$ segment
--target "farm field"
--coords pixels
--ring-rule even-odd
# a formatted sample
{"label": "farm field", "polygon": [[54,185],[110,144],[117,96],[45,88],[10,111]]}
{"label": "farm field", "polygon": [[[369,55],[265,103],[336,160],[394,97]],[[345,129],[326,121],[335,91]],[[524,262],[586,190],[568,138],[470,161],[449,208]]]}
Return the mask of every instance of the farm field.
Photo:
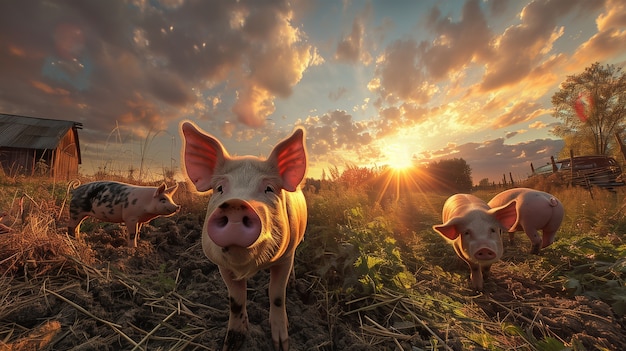
{"label": "farm field", "polygon": [[[503,260],[493,266],[482,293],[473,292],[468,285],[469,269],[431,227],[441,222],[440,212],[447,195],[412,191],[385,194],[336,182],[327,182],[305,191],[309,209],[308,229],[296,255],[295,278],[286,289],[291,350],[626,350],[626,209],[626,189],[620,188],[614,193],[594,188],[591,193],[581,188],[552,187],[547,189],[564,203],[567,213],[555,243],[537,255],[529,255],[529,242],[523,233],[517,233],[515,244],[506,242]],[[191,193],[183,182],[173,199],[184,209],[173,217],[155,219],[143,228],[138,248],[127,248],[124,226],[87,220],[81,225],[82,241],[67,236],[67,184],[35,179],[2,179],[0,209],[9,212],[2,222],[13,230],[0,236],[0,350],[220,350],[228,319],[227,291],[216,267],[203,256],[200,239],[207,197]],[[250,332],[244,344],[244,350],[272,350],[268,316],[268,272],[260,272],[248,282],[248,306]],[[29,218],[15,217],[21,198]],[[474,194],[486,200],[498,191],[482,190]]]}

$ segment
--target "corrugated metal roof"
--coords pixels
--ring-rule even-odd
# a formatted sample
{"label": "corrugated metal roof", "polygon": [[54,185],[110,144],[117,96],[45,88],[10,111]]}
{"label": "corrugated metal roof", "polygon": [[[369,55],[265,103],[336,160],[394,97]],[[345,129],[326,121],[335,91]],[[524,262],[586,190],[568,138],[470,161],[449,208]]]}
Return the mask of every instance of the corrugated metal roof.
{"label": "corrugated metal roof", "polygon": [[70,121],[56,120],[29,117],[5,114],[0,114],[0,147],[26,148],[33,149],[55,149],[63,137],[75,124],[79,129],[82,124]]}

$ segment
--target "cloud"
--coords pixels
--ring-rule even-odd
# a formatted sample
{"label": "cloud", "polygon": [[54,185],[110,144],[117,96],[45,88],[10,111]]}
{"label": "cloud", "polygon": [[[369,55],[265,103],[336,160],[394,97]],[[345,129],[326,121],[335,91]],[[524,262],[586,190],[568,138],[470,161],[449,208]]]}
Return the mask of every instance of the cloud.
{"label": "cloud", "polygon": [[368,130],[368,126],[367,122],[355,121],[351,115],[344,111],[336,110],[320,116],[310,117],[305,120],[304,125],[307,131],[307,138],[313,141],[312,146],[312,153],[319,155],[340,151],[350,150],[356,152],[368,145],[373,139]]}
{"label": "cloud", "polygon": [[462,11],[460,22],[452,22],[448,15],[442,15],[438,7],[433,8],[429,16],[427,28],[434,31],[436,38],[432,44],[424,42],[420,45],[424,50],[421,58],[430,77],[434,80],[439,80],[445,78],[452,72],[465,68],[476,60],[484,59],[492,55],[489,44],[492,35],[486,20],[481,10],[479,0],[470,0],[464,4]]}
{"label": "cloud", "polygon": [[349,34],[345,36],[338,42],[335,53],[335,59],[341,62],[354,63],[360,62],[368,66],[372,59],[369,53],[365,48],[365,39],[366,33],[365,26],[372,14],[372,6],[368,3],[360,13],[353,19],[351,30]]}
{"label": "cloud", "polygon": [[524,7],[520,14],[520,23],[510,26],[501,34],[491,39],[493,53],[488,61],[485,61],[485,73],[480,86],[480,92],[488,92],[514,84],[526,78],[532,71],[534,66],[540,63],[549,56],[554,44],[564,33],[564,28],[557,25],[559,19],[572,12],[579,7],[580,1],[533,1]]}
{"label": "cloud", "polygon": [[611,0],[606,2],[606,7],[596,20],[598,32],[581,45],[575,53],[573,59],[573,68],[583,65],[588,65],[594,62],[601,62],[614,55],[618,54],[626,41],[626,3],[616,0]]}
{"label": "cloud", "polygon": [[[240,122],[250,127],[259,127],[274,110],[274,99],[288,97],[308,67],[323,62],[315,47],[307,42],[301,30],[292,24],[293,11],[287,1],[249,2],[216,1],[210,2],[132,2],[112,0],[105,2],[65,2],[55,3],[26,1],[13,4],[1,3],[0,8],[0,46],[7,49],[0,50],[0,73],[3,77],[0,87],[2,91],[21,89],[13,96],[0,98],[5,112],[84,121],[89,119],[89,127],[103,132],[113,129],[116,119],[150,128],[157,117],[163,119],[159,125],[172,123],[182,117],[184,112],[211,110],[211,100],[205,100],[196,91],[212,88],[215,95],[231,96],[220,100],[230,105],[230,109],[222,109],[222,115],[210,117]],[[67,91],[66,99],[76,105],[51,108],[56,102],[53,92]],[[28,105],[20,103],[21,96],[30,96]],[[23,84],[26,79],[37,84]],[[228,111],[236,117],[229,118]],[[208,104],[208,109],[199,105]]]}
{"label": "cloud", "polygon": [[275,111],[275,108],[272,97],[267,90],[258,87],[253,84],[238,92],[236,104],[231,108],[237,117],[239,122],[251,127],[259,127],[263,126],[267,117]]}
{"label": "cloud", "polygon": [[500,138],[481,142],[472,142],[458,145],[449,143],[446,147],[427,153],[423,153],[418,156],[430,162],[442,159],[461,158],[465,160],[472,170],[472,176],[474,183],[478,183],[481,179],[488,178],[492,181],[499,181],[502,179],[493,179],[494,175],[506,175],[508,181],[510,172],[516,180],[524,179],[531,173],[530,162],[535,166],[546,164],[550,160],[550,156],[556,156],[565,144],[562,140],[546,139],[538,139],[511,145],[504,143],[505,138]]}
{"label": "cloud", "polygon": [[377,65],[375,71],[375,77],[369,84],[371,90],[376,91],[384,103],[391,104],[395,103],[401,100],[417,103],[426,103],[432,96],[436,89],[433,85],[429,84],[427,78],[419,64],[418,59],[422,50],[412,38],[405,40],[397,40],[390,44],[382,55],[377,60]]}
{"label": "cloud", "polygon": [[527,126],[532,129],[543,129],[547,127],[547,124],[543,122],[539,121],[535,121]]}
{"label": "cloud", "polygon": [[540,108],[539,104],[535,102],[528,102],[524,101],[514,104],[512,107],[505,109],[505,113],[501,115],[494,120],[492,124],[492,128],[497,129],[502,128],[524,122],[529,121],[535,118],[536,116],[535,112]]}

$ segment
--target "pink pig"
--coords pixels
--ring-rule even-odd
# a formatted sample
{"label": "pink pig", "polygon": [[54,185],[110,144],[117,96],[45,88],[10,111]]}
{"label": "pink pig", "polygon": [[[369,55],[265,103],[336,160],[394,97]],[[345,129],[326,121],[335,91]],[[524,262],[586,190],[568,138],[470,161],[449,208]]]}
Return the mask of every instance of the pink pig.
{"label": "pink pig", "polygon": [[503,253],[503,247],[501,233],[510,227],[516,220],[515,201],[512,201],[501,207],[491,208],[482,200],[472,195],[466,194],[457,194],[448,198],[444,204],[442,214],[443,224],[433,226],[434,230],[444,237],[454,248],[458,256],[470,266],[470,278],[472,287],[481,292],[483,288],[483,278],[487,275],[492,264],[498,261]]}
{"label": "pink pig", "polygon": [[234,350],[242,347],[248,328],[248,318],[246,308],[246,280],[261,269],[270,268],[269,296],[270,300],[269,318],[273,343],[276,350],[289,348],[288,325],[286,310],[286,285],[293,266],[295,250],[303,238],[307,219],[307,209],[304,196],[299,186],[305,175],[307,163],[303,129],[296,129],[290,137],[277,144],[267,159],[250,156],[231,157],[218,140],[200,130],[188,121],[181,125],[184,142],[183,155],[185,172],[198,192],[213,191],[209,201],[202,236],[202,247],[206,257],[217,265],[228,290],[230,305],[230,315],[223,350]]}
{"label": "pink pig", "polygon": [[128,246],[137,247],[137,239],[142,225],[159,216],[170,216],[179,211],[180,206],[173,202],[172,197],[177,190],[178,184],[167,189],[165,183],[158,187],[146,186],[137,186],[119,182],[109,181],[97,181],[80,185],[72,191],[72,199],[70,203],[70,217],[68,225],[68,233],[78,238],[80,232],[79,227],[81,223],[88,215],[103,221],[118,223],[124,222],[128,230]]}
{"label": "pink pig", "polygon": [[[532,244],[531,253],[538,254],[541,248],[544,248],[553,243],[556,233],[560,226],[564,216],[564,208],[561,202],[554,196],[548,193],[527,188],[514,188],[502,192],[493,197],[488,203],[489,206],[500,206],[513,200],[517,200],[516,210],[517,214],[517,218],[514,224],[509,227],[509,240],[513,243],[514,231],[525,231]],[[542,230],[542,237],[539,236],[538,230]]]}

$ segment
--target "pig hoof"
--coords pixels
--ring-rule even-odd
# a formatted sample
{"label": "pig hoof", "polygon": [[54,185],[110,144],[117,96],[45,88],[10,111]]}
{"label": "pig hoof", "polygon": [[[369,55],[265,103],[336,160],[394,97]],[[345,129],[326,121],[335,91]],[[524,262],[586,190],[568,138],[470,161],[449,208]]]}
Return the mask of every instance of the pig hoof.
{"label": "pig hoof", "polygon": [[284,351],[288,351],[289,349],[289,338],[287,338],[287,339],[279,341],[275,340],[273,340],[274,348],[275,351],[280,351],[280,350]]}
{"label": "pig hoof", "polygon": [[243,333],[231,330],[226,332],[228,333],[227,334],[224,342],[223,351],[230,351],[239,350],[243,344],[246,337],[247,336]]}

